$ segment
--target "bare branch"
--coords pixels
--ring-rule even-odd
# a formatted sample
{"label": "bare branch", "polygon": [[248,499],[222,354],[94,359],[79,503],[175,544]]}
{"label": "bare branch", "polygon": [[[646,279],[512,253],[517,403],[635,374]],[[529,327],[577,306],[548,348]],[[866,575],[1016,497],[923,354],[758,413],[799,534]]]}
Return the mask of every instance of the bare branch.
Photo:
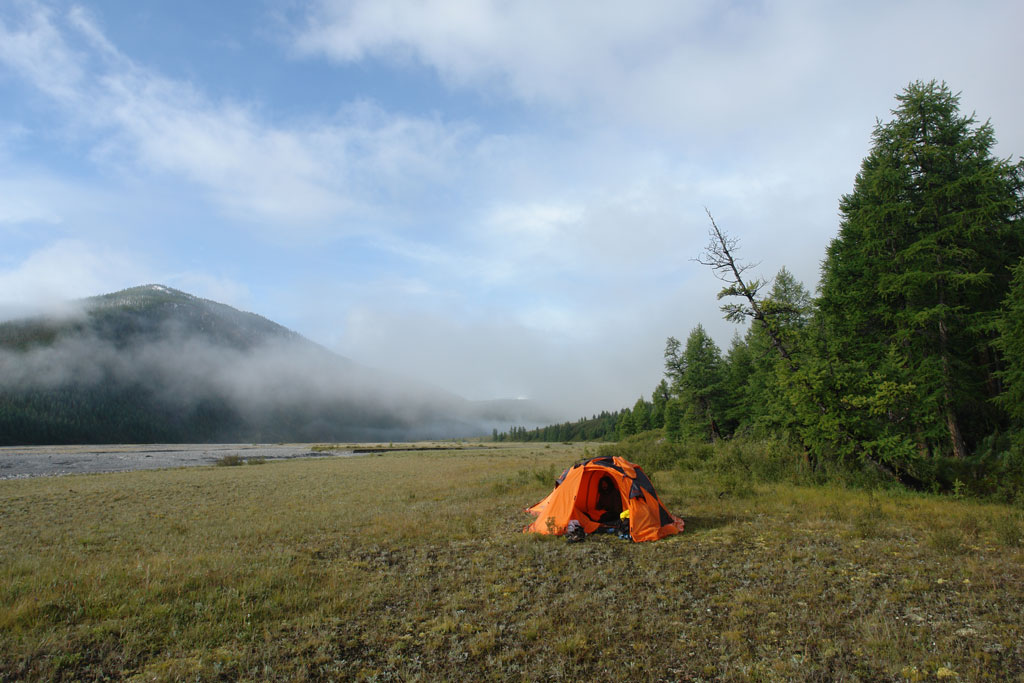
{"label": "bare branch", "polygon": [[744,264],[736,262],[734,255],[739,247],[738,239],[724,234],[718,227],[709,209],[704,208],[711,222],[711,227],[709,231],[709,242],[701,256],[693,259],[698,263],[712,268],[716,277],[724,282],[737,283],[742,283],[742,274],[760,264]]}
{"label": "bare branch", "polygon": [[727,303],[720,307],[728,321],[739,323],[750,317],[763,327],[767,333],[772,344],[783,358],[792,366],[793,361],[778,332],[770,321],[757,295],[766,282],[760,278],[749,281],[744,280],[743,274],[757,264],[739,264],[735,256],[739,245],[738,240],[723,233],[716,223],[710,211],[705,207],[706,212],[711,222],[709,232],[710,240],[701,257],[695,259],[698,263],[710,267],[718,278],[728,284],[718,293],[718,298],[737,297],[744,299],[745,303]]}

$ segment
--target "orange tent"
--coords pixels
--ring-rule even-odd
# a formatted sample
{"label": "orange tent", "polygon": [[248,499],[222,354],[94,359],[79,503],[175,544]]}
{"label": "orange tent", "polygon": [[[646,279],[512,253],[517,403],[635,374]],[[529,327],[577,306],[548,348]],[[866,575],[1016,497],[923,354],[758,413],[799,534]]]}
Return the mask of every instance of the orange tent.
{"label": "orange tent", "polygon": [[545,498],[525,511],[538,517],[533,523],[524,528],[524,532],[560,535],[565,533],[570,521],[577,520],[588,535],[603,527],[613,527],[618,524],[620,512],[629,511],[630,535],[634,542],[654,540],[683,531],[685,521],[668,512],[658,497],[649,479],[640,467],[620,457],[596,457],[570,467],[556,481],[554,490]]}

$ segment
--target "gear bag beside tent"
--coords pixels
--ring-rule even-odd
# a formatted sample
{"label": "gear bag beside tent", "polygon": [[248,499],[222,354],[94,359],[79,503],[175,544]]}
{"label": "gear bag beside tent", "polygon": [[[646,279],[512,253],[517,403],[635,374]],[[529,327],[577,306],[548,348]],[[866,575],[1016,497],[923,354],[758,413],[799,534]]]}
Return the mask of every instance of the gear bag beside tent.
{"label": "gear bag beside tent", "polygon": [[533,523],[524,528],[524,532],[563,535],[572,520],[577,520],[588,535],[603,527],[616,527],[622,512],[628,511],[630,537],[636,542],[655,540],[683,531],[684,520],[668,512],[658,497],[648,477],[639,466],[619,457],[596,457],[568,468],[556,481],[554,490],[545,498],[525,511],[537,517]]}

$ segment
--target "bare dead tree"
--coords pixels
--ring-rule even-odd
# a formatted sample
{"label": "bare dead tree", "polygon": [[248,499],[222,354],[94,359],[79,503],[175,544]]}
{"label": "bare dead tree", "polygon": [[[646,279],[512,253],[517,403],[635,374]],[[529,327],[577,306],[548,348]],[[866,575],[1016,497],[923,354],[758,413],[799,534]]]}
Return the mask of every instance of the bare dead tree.
{"label": "bare dead tree", "polygon": [[759,292],[767,282],[761,278],[744,280],[744,273],[760,264],[747,264],[737,261],[736,254],[739,244],[738,239],[728,236],[719,229],[710,211],[704,208],[712,224],[709,230],[709,242],[701,256],[694,259],[697,263],[710,267],[718,279],[727,284],[718,294],[718,300],[728,297],[739,297],[745,301],[724,303],[721,307],[726,319],[735,323],[743,323],[749,318],[764,329],[772,345],[793,371],[797,369],[791,353],[782,339],[778,325],[774,324],[774,315],[770,315],[763,301],[758,299]]}

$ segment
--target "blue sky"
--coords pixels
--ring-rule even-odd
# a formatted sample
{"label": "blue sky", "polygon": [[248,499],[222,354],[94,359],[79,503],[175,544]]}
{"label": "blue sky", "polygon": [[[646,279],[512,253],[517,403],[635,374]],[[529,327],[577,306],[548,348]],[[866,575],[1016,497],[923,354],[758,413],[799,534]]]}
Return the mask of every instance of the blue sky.
{"label": "blue sky", "polygon": [[912,80],[938,78],[962,93],[962,108],[994,123],[1001,157],[1024,152],[1022,4],[1016,1],[674,2],[396,0],[243,1],[1,0],[0,5],[0,319],[45,310],[67,300],[157,282],[263,315],[361,363],[430,382],[470,398],[532,397],[573,417],[631,405],[660,380],[665,337],[684,337],[701,322],[726,349],[735,328],[720,318],[715,277],[693,261],[707,241],[706,206],[768,278],[785,265],[813,291],[825,247],[838,229],[838,197],[850,190],[876,119],[887,119],[896,94]]}

